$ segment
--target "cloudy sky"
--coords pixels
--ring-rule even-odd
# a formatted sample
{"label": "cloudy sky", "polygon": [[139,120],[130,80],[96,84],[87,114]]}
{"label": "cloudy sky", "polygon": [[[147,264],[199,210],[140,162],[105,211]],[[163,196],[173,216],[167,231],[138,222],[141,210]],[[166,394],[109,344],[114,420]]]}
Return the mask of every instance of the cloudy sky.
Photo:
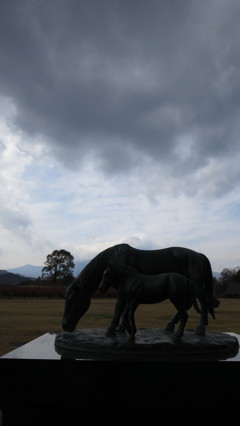
{"label": "cloudy sky", "polygon": [[42,266],[48,253],[61,248],[68,250],[79,260],[89,259],[107,247],[123,242],[145,249],[162,248],[175,245],[187,247],[207,254],[215,271],[240,265],[240,53],[240,0],[1,0],[0,5],[0,270],[29,263]]}

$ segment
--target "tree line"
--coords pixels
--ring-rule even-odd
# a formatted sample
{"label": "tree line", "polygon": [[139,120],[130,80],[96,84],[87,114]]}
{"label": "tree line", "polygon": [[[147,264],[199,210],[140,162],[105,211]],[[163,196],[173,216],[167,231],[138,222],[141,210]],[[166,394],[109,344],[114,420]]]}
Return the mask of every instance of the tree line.
{"label": "tree line", "polygon": [[240,268],[238,265],[237,267],[231,268],[224,268],[221,272],[219,277],[217,278],[214,277],[213,280],[214,284],[215,292],[217,296],[223,296],[227,288],[230,283],[239,283],[239,287],[240,285]]}

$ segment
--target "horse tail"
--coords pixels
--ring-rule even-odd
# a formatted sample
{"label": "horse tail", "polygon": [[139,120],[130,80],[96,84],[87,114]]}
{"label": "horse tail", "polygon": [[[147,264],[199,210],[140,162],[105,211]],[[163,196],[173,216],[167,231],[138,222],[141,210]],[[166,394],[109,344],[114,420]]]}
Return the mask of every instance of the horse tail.
{"label": "horse tail", "polygon": [[200,314],[202,313],[201,310],[198,305],[197,300],[193,291],[193,289],[192,284],[190,279],[187,279],[188,285],[191,295],[192,302],[193,306],[198,313]]}
{"label": "horse tail", "polygon": [[197,303],[197,300],[194,295],[192,298],[193,305],[196,311],[200,314],[202,313]]}
{"label": "horse tail", "polygon": [[205,293],[207,301],[207,305],[209,313],[212,315],[213,319],[215,319],[214,309],[213,300],[213,278],[211,265],[209,259],[203,254],[201,254],[203,262],[204,278],[204,285]]}

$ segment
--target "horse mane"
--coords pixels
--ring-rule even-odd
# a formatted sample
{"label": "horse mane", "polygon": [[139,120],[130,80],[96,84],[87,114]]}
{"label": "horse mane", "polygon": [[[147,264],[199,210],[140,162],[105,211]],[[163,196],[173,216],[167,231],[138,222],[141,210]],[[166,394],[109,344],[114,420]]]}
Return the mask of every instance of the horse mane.
{"label": "horse mane", "polygon": [[111,260],[115,261],[115,256],[117,258],[125,255],[126,251],[129,246],[126,244],[119,244],[104,250],[97,255],[84,267],[80,273],[73,282],[72,285],[75,287],[81,288],[91,295],[96,291],[99,285],[104,271],[107,267]]}

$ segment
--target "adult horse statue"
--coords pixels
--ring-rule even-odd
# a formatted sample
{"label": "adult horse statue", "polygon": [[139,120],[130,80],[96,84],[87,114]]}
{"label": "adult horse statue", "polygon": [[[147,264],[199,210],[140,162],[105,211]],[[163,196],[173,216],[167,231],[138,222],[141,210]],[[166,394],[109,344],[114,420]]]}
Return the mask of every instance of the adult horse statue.
{"label": "adult horse statue", "polygon": [[188,316],[187,311],[193,306],[198,313],[201,313],[197,304],[196,299],[192,292],[191,283],[189,279],[183,275],[173,272],[165,273],[154,275],[146,275],[138,272],[132,267],[120,265],[109,265],[104,272],[99,288],[100,292],[105,293],[111,287],[117,288],[127,303],[122,316],[126,328],[130,336],[130,341],[134,341],[137,330],[135,322],[135,312],[139,304],[147,304],[158,303],[168,299],[170,300],[177,310],[177,314],[167,323],[166,331],[173,331],[176,323],[180,322],[178,329],[174,336],[174,340],[179,340],[183,335]]}
{"label": "adult horse statue", "polygon": [[[208,323],[208,312],[214,317],[213,302],[213,293],[212,272],[210,262],[206,256],[189,249],[180,247],[173,247],[156,250],[142,250],[134,248],[126,244],[118,244],[101,252],[89,262],[74,281],[70,285],[66,291],[65,300],[65,308],[62,322],[62,326],[65,331],[73,331],[76,327],[78,322],[88,309],[90,305],[92,296],[98,288],[104,271],[107,267],[109,263],[127,265],[134,267],[137,271],[144,274],[151,275],[169,272],[175,272],[184,275],[190,279],[192,284],[192,292],[199,301],[201,306],[201,313],[200,322],[196,330],[197,334],[205,334],[205,327]],[[125,307],[125,301],[119,296],[116,303],[115,312],[110,326],[108,330],[108,334],[114,334],[119,324],[120,319]]]}

